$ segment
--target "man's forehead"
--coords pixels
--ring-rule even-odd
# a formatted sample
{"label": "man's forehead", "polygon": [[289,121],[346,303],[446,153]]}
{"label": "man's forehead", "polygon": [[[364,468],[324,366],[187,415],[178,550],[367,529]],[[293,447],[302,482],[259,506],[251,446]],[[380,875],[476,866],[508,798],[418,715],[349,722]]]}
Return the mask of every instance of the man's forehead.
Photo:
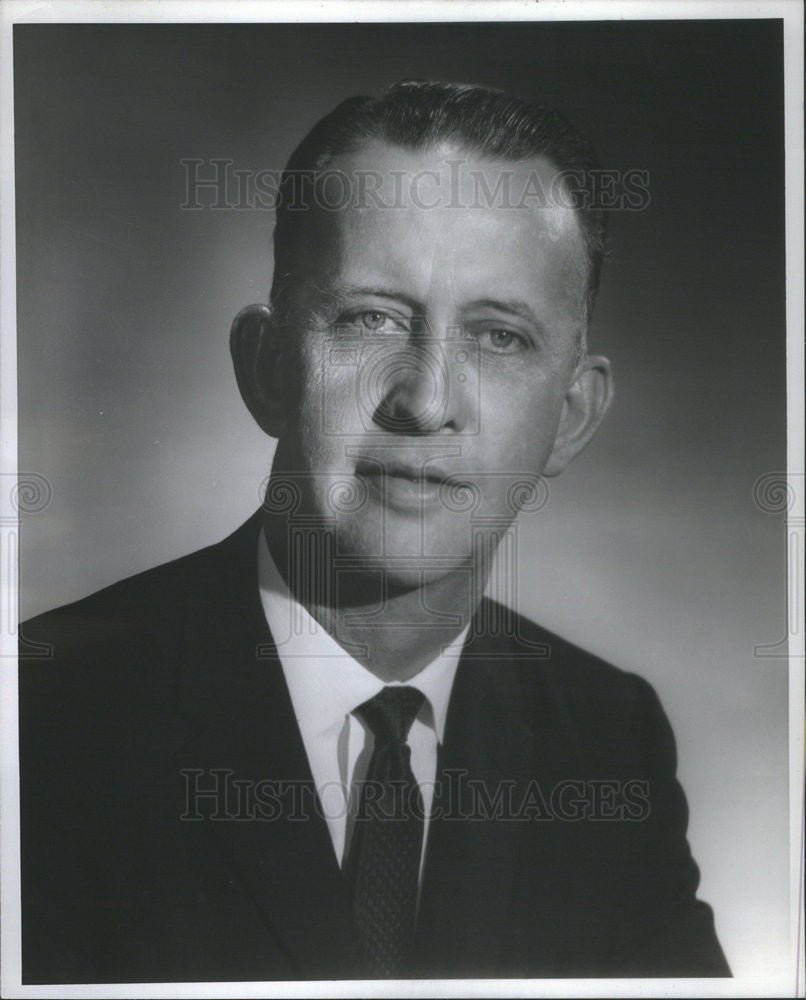
{"label": "man's forehead", "polygon": [[336,200],[324,206],[332,211],[343,207],[361,212],[379,210],[482,215],[502,213],[512,219],[530,219],[554,234],[580,232],[569,186],[569,175],[543,156],[514,160],[489,157],[455,143],[443,141],[420,149],[409,149],[375,139],[362,143],[356,150],[333,157],[322,175],[321,192],[327,200],[327,187]]}
{"label": "man's forehead", "polygon": [[556,198],[557,169],[543,158],[520,161],[491,160],[449,144],[411,151],[374,140],[351,153],[332,158],[321,178],[334,182],[321,190],[332,202],[314,214],[318,217],[301,264],[311,277],[318,274],[317,281],[349,276],[353,283],[368,284],[372,275],[404,276],[412,287],[438,284],[476,295],[477,287],[512,288],[512,294],[530,287],[533,294],[576,300],[584,298],[587,270],[584,242],[574,208]]}

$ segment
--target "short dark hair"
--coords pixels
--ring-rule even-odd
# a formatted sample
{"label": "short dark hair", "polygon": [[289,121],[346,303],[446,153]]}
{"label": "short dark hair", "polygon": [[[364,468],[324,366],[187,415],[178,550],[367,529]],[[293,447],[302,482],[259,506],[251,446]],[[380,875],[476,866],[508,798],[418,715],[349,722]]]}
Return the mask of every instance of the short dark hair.
{"label": "short dark hair", "polygon": [[382,97],[354,96],[342,102],[311,129],[292,154],[280,182],[274,239],[275,267],[271,301],[282,312],[280,299],[291,270],[291,262],[300,224],[299,213],[289,209],[300,176],[325,171],[336,156],[354,151],[371,138],[410,150],[425,149],[442,142],[452,142],[466,150],[486,157],[516,161],[543,156],[558,170],[575,178],[565,192],[578,216],[588,262],[587,309],[589,318],[598,288],[606,244],[607,216],[593,198],[592,178],[600,167],[592,145],[554,108],[484,86],[428,81],[403,81],[390,86]]}

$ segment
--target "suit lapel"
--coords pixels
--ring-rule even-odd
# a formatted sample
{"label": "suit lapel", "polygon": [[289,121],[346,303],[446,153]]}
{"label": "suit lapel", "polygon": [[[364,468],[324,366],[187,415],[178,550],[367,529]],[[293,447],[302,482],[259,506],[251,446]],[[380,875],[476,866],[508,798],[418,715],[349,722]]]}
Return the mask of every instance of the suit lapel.
{"label": "suit lapel", "polygon": [[517,667],[488,648],[469,657],[466,650],[459,667],[451,698],[444,743],[440,750],[436,802],[440,808],[432,818],[418,928],[419,952],[423,975],[493,975],[510,892],[518,860],[524,823],[503,821],[498,813],[521,801],[529,777],[533,750],[533,734],[524,721]]}
{"label": "suit lapel", "polygon": [[280,663],[260,605],[256,566],[258,524],[253,520],[220,546],[222,552],[217,571],[221,608],[192,608],[187,621],[208,623],[201,634],[191,627],[182,653],[183,676],[180,688],[177,763],[181,769],[200,770],[199,787],[211,787],[213,769],[231,772],[230,780],[244,782],[227,801],[228,820],[204,820],[204,833],[249,896],[290,966],[289,974],[301,978],[355,977],[359,959],[347,894],[325,822],[317,803],[314,784]]}
{"label": "suit lapel", "polygon": [[[542,928],[530,951],[531,969],[551,968],[555,949],[552,925],[562,901],[554,890],[575,863],[568,855],[565,824],[552,820],[548,800],[557,782],[580,773],[576,734],[554,679],[550,643],[541,649],[524,646],[518,638],[499,635],[494,627],[467,643],[456,676],[440,758],[436,799],[443,811],[432,821],[418,926],[418,950],[421,975],[490,977],[536,973],[511,969],[504,947],[512,934],[512,902],[526,872],[540,872],[546,891],[528,899],[530,925]],[[488,604],[482,611],[489,616],[500,606]]]}

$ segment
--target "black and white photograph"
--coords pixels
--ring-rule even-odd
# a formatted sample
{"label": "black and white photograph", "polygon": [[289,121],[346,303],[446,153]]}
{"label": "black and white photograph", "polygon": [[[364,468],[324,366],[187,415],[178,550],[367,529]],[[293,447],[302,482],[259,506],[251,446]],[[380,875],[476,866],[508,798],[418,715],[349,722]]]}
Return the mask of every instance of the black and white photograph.
{"label": "black and white photograph", "polygon": [[3,996],[481,996],[803,996],[803,254],[802,7],[795,3],[400,3],[9,3],[3,7],[2,368]]}

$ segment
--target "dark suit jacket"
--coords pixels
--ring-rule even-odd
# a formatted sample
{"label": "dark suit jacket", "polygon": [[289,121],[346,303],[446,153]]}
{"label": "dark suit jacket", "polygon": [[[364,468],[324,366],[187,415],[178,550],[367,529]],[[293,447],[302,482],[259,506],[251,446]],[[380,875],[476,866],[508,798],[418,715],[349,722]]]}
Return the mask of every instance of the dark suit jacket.
{"label": "dark suit jacket", "polygon": [[[23,625],[20,681],[23,983],[360,978],[363,972],[345,886],[312,790],[312,779],[277,655],[260,606],[256,565],[257,515],[224,542],[132,578]],[[417,977],[729,976],[708,906],[694,898],[699,874],[686,842],[687,806],[675,776],[674,736],[648,683],[604,663],[499,606],[486,601],[480,609],[457,672],[438,764],[438,784],[419,913]]]}

